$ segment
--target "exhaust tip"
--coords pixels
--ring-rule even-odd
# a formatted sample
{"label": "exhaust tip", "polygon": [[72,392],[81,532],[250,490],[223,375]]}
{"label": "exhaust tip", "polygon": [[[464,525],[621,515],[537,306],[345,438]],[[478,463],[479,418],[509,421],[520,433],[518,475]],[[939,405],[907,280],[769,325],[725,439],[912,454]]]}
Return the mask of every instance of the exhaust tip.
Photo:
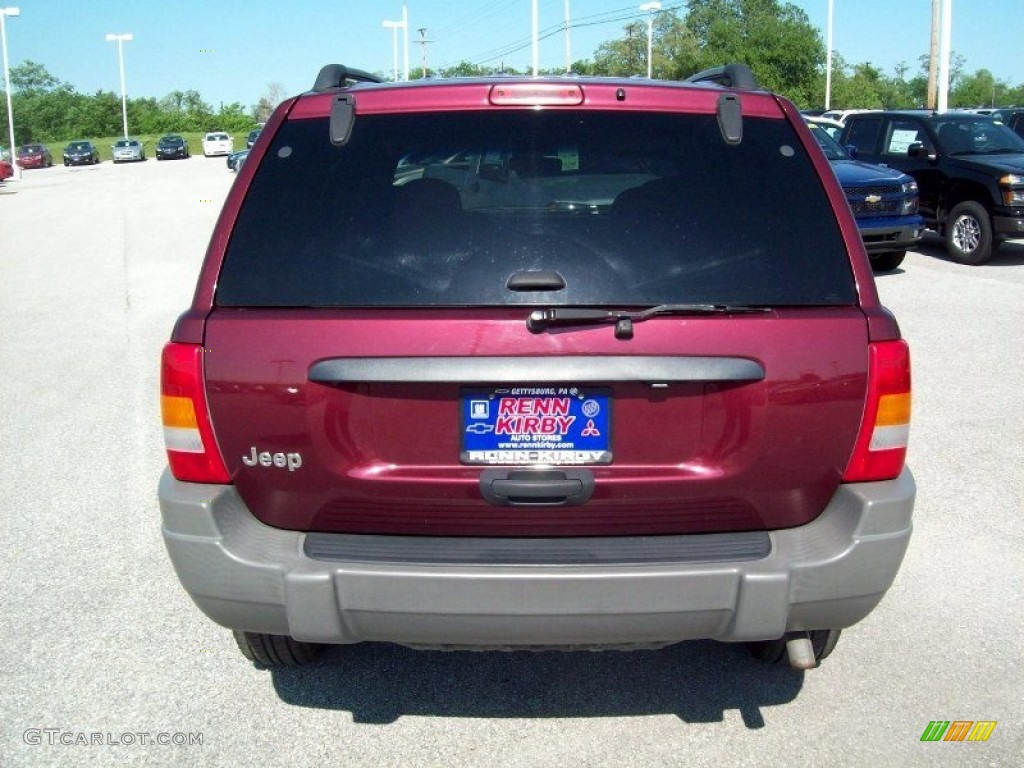
{"label": "exhaust tip", "polygon": [[811,640],[807,632],[793,633],[786,643],[786,649],[790,665],[793,669],[804,670],[809,670],[818,666]]}

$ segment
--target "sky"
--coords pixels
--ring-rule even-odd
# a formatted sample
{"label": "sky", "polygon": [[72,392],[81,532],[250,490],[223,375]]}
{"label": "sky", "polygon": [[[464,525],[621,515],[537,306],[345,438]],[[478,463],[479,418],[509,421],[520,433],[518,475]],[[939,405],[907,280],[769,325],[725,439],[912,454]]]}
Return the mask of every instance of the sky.
{"label": "sky", "polygon": [[[308,90],[323,63],[341,63],[368,71],[391,73],[394,35],[381,22],[402,20],[402,0],[176,0],[169,2],[107,0],[0,0],[0,7],[19,7],[21,15],[5,19],[10,66],[29,60],[43,64],[50,73],[88,95],[99,90],[120,92],[117,43],[104,40],[107,33],[131,33],[135,38],[123,45],[128,97],[162,97],[175,90],[195,90],[214,107],[235,102],[252,107],[274,82],[288,95]],[[410,69],[421,62],[420,27],[425,28],[427,66],[434,68],[465,60],[530,70],[531,0],[407,0]],[[901,61],[909,65],[911,76],[918,72],[918,58],[929,51],[932,0],[834,0],[834,47],[849,64],[869,62],[890,75]],[[984,68],[1012,86],[1024,84],[1024,0],[953,0],[952,49],[964,57],[967,73]],[[569,40],[572,60],[591,58],[599,43],[621,36],[624,24],[647,16],[638,9],[642,0],[569,0],[572,23]],[[565,0],[539,0],[539,28],[546,36],[539,45],[540,68],[565,66]],[[806,12],[825,40],[828,0],[790,0]],[[685,0],[661,0],[664,8],[683,7]],[[399,69],[403,60],[402,30],[398,31]]]}

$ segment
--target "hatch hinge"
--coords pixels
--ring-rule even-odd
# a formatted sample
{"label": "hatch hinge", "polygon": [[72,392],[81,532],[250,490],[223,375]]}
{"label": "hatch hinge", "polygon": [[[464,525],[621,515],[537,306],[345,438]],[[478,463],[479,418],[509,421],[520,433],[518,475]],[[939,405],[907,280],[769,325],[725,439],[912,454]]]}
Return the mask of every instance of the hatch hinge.
{"label": "hatch hinge", "polygon": [[734,94],[723,94],[718,97],[717,108],[717,117],[720,130],[723,139],[727,144],[735,146],[741,144],[743,137],[743,126],[742,107],[739,97]]}
{"label": "hatch hinge", "polygon": [[344,146],[350,139],[355,117],[355,96],[349,93],[336,95],[333,99],[331,107],[329,129],[331,143],[337,146]]}

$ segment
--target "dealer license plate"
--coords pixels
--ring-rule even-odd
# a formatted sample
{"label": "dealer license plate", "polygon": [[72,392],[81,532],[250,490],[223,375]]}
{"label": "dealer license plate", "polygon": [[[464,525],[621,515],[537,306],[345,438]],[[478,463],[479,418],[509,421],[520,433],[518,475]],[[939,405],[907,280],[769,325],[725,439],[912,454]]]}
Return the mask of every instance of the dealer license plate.
{"label": "dealer license plate", "polygon": [[611,423],[611,391],[605,388],[563,386],[559,387],[516,387],[463,389],[461,393],[461,462],[468,464],[497,465],[565,465],[606,464],[612,462]]}

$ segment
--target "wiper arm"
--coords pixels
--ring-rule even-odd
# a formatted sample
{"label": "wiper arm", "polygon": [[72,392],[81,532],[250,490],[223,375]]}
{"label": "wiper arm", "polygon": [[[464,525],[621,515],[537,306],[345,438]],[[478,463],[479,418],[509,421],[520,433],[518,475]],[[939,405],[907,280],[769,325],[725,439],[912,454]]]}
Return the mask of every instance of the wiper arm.
{"label": "wiper arm", "polygon": [[553,325],[582,325],[615,322],[615,337],[621,339],[633,338],[633,323],[643,321],[658,315],[698,315],[752,313],[769,312],[769,308],[733,305],[702,303],[684,303],[682,304],[660,304],[642,310],[581,308],[571,307],[541,309],[532,311],[527,319],[527,329],[533,333],[539,333]]}

